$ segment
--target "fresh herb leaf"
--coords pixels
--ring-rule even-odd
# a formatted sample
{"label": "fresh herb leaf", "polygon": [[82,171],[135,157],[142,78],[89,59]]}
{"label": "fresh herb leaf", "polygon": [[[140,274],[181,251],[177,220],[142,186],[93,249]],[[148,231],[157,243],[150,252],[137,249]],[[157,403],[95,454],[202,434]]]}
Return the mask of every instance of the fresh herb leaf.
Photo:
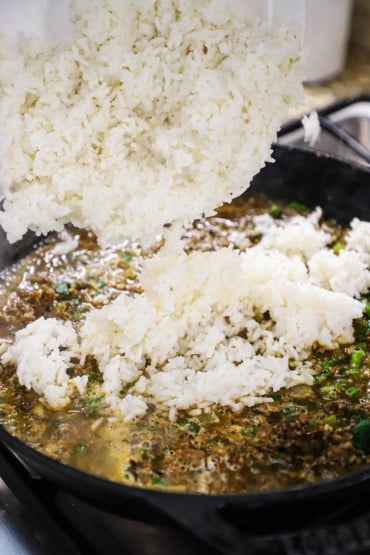
{"label": "fresh herb leaf", "polygon": [[334,427],[337,423],[337,419],[336,415],[330,415],[324,419],[324,422],[332,427]]}
{"label": "fresh herb leaf", "polygon": [[121,253],[121,257],[127,262],[131,262],[133,257],[132,256],[131,254],[125,251],[126,252]]}
{"label": "fresh herb leaf", "polygon": [[242,427],[241,433],[242,435],[247,436],[252,435],[253,431],[253,428],[251,427],[244,427],[243,429]]}
{"label": "fresh herb leaf", "polygon": [[201,428],[200,424],[194,421],[189,421],[188,426],[189,431],[194,434],[198,434],[200,432]]}
{"label": "fresh herb leaf", "polygon": [[345,248],[345,244],[339,241],[333,245],[333,250],[334,254],[338,255],[340,251],[344,249]]}
{"label": "fresh herb leaf", "polygon": [[68,282],[59,282],[54,285],[53,288],[56,293],[62,295],[69,295],[70,291],[70,283]]}
{"label": "fresh herb leaf", "polygon": [[351,368],[358,368],[360,367],[365,356],[365,352],[362,350],[355,350],[352,352],[351,359]]}
{"label": "fresh herb leaf", "polygon": [[162,477],[158,476],[154,476],[152,480],[152,485],[162,486],[166,486],[166,482],[165,481]]}
{"label": "fresh herb leaf", "polygon": [[355,387],[351,386],[353,387],[350,387],[345,390],[345,394],[353,400],[358,399],[358,398],[360,395],[361,391],[359,388]]}
{"label": "fresh herb leaf", "polygon": [[271,207],[270,211],[270,215],[275,219],[277,219],[281,218],[282,212],[282,210],[280,206],[275,204]]}
{"label": "fresh herb leaf", "polygon": [[334,386],[332,385],[328,385],[320,388],[320,390],[321,394],[325,397],[331,397],[335,396],[336,391]]}
{"label": "fresh herb leaf", "polygon": [[366,453],[370,452],[370,419],[365,419],[358,422],[354,427],[352,433],[352,443],[354,447],[363,451]]}
{"label": "fresh herb leaf", "polygon": [[307,210],[307,206],[300,202],[296,201],[293,201],[289,203],[288,207],[299,212],[303,212]]}
{"label": "fresh herb leaf", "polygon": [[290,403],[283,408],[283,415],[287,417],[290,417],[298,414],[301,410],[299,406],[294,405],[291,403]]}

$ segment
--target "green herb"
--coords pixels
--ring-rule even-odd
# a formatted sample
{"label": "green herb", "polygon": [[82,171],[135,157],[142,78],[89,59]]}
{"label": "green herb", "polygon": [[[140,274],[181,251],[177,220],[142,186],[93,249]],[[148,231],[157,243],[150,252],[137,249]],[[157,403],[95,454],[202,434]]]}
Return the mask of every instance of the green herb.
{"label": "green herb", "polygon": [[332,427],[334,427],[335,426],[337,422],[337,418],[336,415],[330,415],[324,419],[324,422]]}
{"label": "green herb", "polygon": [[194,434],[198,434],[200,432],[201,428],[201,427],[198,422],[193,421],[189,421],[188,426],[189,431]]}
{"label": "green herb", "polygon": [[274,219],[278,219],[280,218],[282,214],[282,210],[280,206],[278,205],[273,205],[270,210],[270,214]]}
{"label": "green herb", "polygon": [[365,352],[362,350],[355,350],[352,352],[351,359],[351,367],[354,368],[358,368],[361,366],[363,359],[365,356]]}
{"label": "green herb", "polygon": [[236,244],[233,245],[233,250],[239,250],[240,248],[240,246]]}
{"label": "green herb", "polygon": [[338,255],[340,251],[344,249],[345,248],[345,244],[339,241],[333,245],[333,250],[334,254]]}
{"label": "green herb", "polygon": [[247,436],[251,435],[253,432],[253,428],[249,427],[244,427],[243,429],[242,427],[241,433],[242,435]]}
{"label": "green herb", "polygon": [[133,257],[132,256],[131,254],[127,252],[123,252],[122,254],[121,252],[121,257],[127,262],[131,262]]}
{"label": "green herb", "polygon": [[361,369],[359,368],[353,367],[355,368],[350,368],[345,371],[345,374],[348,375],[361,375],[362,373]]}
{"label": "green herb", "polygon": [[322,383],[326,381],[330,376],[330,362],[328,361],[323,361],[321,364],[321,371],[320,373],[315,375],[314,378],[317,384],[318,383]]}
{"label": "green herb", "polygon": [[162,486],[166,486],[166,482],[165,481],[162,477],[158,476],[154,476],[152,480],[152,485]]}
{"label": "green herb", "polygon": [[338,381],[337,379],[336,386],[337,388],[342,391],[347,391],[351,386],[351,385],[348,381],[340,379]]}
{"label": "green herb", "polygon": [[77,310],[73,313],[72,317],[72,321],[78,322],[79,321],[80,321],[83,315],[83,311],[79,310]]}
{"label": "green herb", "polygon": [[101,402],[106,395],[102,394],[95,396],[89,397],[89,396],[81,398],[80,402],[82,406],[87,412],[88,417],[94,419],[98,418],[100,416]]}
{"label": "green herb", "polygon": [[278,392],[272,392],[269,396],[275,401],[280,401],[281,399],[281,394]]}
{"label": "green herb", "polygon": [[355,426],[352,431],[352,442],[354,447],[363,451],[366,453],[370,452],[370,419],[365,419],[358,422]]}
{"label": "green herb", "polygon": [[307,208],[305,204],[296,201],[292,201],[294,202],[289,203],[288,207],[299,212],[303,212],[308,209]]}
{"label": "green herb", "polygon": [[327,385],[320,388],[320,391],[322,395],[326,397],[328,396],[333,397],[331,396],[335,396],[335,387],[331,385]]}
{"label": "green herb", "polygon": [[358,398],[360,396],[361,390],[358,388],[353,386],[351,387],[350,387],[345,390],[345,394],[349,397],[354,400]]}
{"label": "green herb", "polygon": [[325,371],[329,370],[330,366],[331,366],[331,362],[327,360],[321,362],[321,367],[322,371]]}
{"label": "green herb", "polygon": [[364,313],[367,318],[370,318],[370,304],[367,304],[364,309]]}
{"label": "green herb", "polygon": [[105,281],[101,280],[97,282],[96,285],[98,289],[102,289],[103,288],[107,285]]}
{"label": "green herb", "polygon": [[283,408],[283,415],[287,417],[290,417],[298,414],[300,411],[301,410],[299,406],[294,405],[290,403]]}
{"label": "green herb", "polygon": [[59,282],[54,285],[53,288],[56,293],[62,295],[69,295],[70,291],[70,283],[68,282]]}

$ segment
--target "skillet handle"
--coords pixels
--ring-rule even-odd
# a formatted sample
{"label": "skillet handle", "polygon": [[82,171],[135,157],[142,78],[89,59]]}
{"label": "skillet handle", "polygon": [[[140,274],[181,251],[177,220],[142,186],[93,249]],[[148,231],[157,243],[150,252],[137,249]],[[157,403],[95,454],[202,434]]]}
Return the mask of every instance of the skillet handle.
{"label": "skillet handle", "polygon": [[[161,502],[158,497],[151,503],[154,508],[190,534],[196,537],[208,546],[213,548],[215,554],[222,555],[347,555],[364,555],[370,553],[370,541],[369,537],[370,521],[370,513],[368,509],[360,509],[359,515],[355,513],[348,521],[340,522],[301,530],[262,534],[255,533],[251,530],[245,533],[235,527],[222,517],[226,504],[219,504],[211,497],[195,495],[188,498],[171,496]],[[246,524],[249,517],[245,514]]]}
{"label": "skillet handle", "polygon": [[156,496],[151,498],[150,502],[154,510],[159,512],[165,517],[194,537],[214,550],[215,554],[222,555],[248,555],[253,553],[246,539],[240,531],[222,518],[221,509],[223,508],[223,504],[218,503],[209,496],[195,495],[188,498],[164,495],[160,497]]}

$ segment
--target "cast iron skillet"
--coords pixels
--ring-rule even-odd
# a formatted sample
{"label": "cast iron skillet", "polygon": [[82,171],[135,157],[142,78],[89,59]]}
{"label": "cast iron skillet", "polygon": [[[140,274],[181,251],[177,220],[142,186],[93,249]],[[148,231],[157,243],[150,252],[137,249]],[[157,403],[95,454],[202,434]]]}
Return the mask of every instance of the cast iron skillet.
{"label": "cast iron skillet", "polygon": [[[155,523],[168,523],[179,525],[202,540],[221,554],[238,555],[245,553],[241,531],[270,529],[290,529],[304,525],[314,526],[330,510],[343,504],[349,505],[370,492],[370,466],[340,478],[311,485],[294,487],[283,490],[256,494],[218,495],[186,494],[150,490],[122,485],[92,476],[57,462],[37,452],[9,434],[0,425],[0,440],[4,446],[26,463],[26,467],[52,484],[64,488],[80,499],[90,502],[104,509],[132,519]],[[271,198],[301,201],[310,207],[323,206],[326,215],[346,223],[355,216],[370,221],[370,170],[329,156],[287,146],[276,146],[274,156],[277,163],[268,165],[256,178],[247,194],[265,194]],[[6,458],[0,458],[0,475],[5,472]]]}

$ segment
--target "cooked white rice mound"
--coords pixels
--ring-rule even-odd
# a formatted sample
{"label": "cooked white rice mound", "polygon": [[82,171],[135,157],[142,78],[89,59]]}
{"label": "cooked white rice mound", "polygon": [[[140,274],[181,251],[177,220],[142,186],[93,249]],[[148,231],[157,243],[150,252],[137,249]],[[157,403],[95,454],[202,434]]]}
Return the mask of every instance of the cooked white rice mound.
{"label": "cooked white rice mound", "polygon": [[72,364],[71,360],[79,355],[76,333],[71,323],[58,321],[54,318],[46,319],[42,317],[31,323],[25,329],[16,332],[15,343],[11,349],[6,351],[2,358],[3,363],[13,362],[17,367],[17,375],[19,383],[28,389],[32,389],[41,396],[52,408],[59,408],[68,404],[72,393],[77,390],[80,395],[84,393],[88,379],[88,375],[71,378],[66,371]]}
{"label": "cooked white rice mound", "polygon": [[11,241],[17,240],[30,228],[39,233],[62,229],[66,222],[93,229],[102,244],[114,243],[129,238],[147,241],[161,231],[164,224],[175,220],[190,222],[204,213],[208,215],[220,204],[240,194],[269,158],[272,143],[290,105],[298,98],[301,90],[297,73],[297,43],[293,35],[284,29],[269,31],[264,25],[245,23],[232,14],[227,1],[213,0],[77,0],[72,2],[73,40],[57,47],[36,37],[25,38],[24,59],[17,51],[11,37],[0,34],[0,188],[6,196],[5,213],[0,214],[0,221]]}
{"label": "cooked white rice mound", "polygon": [[[152,258],[145,261],[141,277],[144,294],[131,297],[121,293],[110,305],[90,311],[77,336],[72,333],[71,324],[47,320],[37,321],[16,334],[15,342],[1,360],[15,360],[19,380],[45,397],[52,406],[46,388],[50,385],[72,387],[65,369],[72,356],[80,356],[82,363],[88,354],[96,357],[103,379],[103,392],[112,412],[127,420],[144,415],[150,403],[167,412],[172,419],[178,410],[197,411],[217,403],[236,410],[268,400],[271,392],[300,383],[312,384],[312,372],[308,358],[313,347],[318,344],[328,349],[353,341],[353,320],[362,316],[363,303],[353,298],[366,291],[370,284],[370,275],[357,250],[365,247],[367,227],[356,221],[352,223],[352,229],[360,234],[357,239],[350,231],[348,245],[336,256],[329,246],[333,238],[321,229],[319,223],[321,211],[317,210],[307,218],[300,217],[279,223],[279,229],[291,238],[295,232],[298,244],[302,228],[307,225],[305,248],[291,252],[291,248],[279,250],[272,243],[268,248],[263,239],[258,245],[241,252],[225,248],[212,252],[194,252],[189,255],[164,249]],[[257,216],[254,221],[262,227],[267,237],[275,223]]]}

